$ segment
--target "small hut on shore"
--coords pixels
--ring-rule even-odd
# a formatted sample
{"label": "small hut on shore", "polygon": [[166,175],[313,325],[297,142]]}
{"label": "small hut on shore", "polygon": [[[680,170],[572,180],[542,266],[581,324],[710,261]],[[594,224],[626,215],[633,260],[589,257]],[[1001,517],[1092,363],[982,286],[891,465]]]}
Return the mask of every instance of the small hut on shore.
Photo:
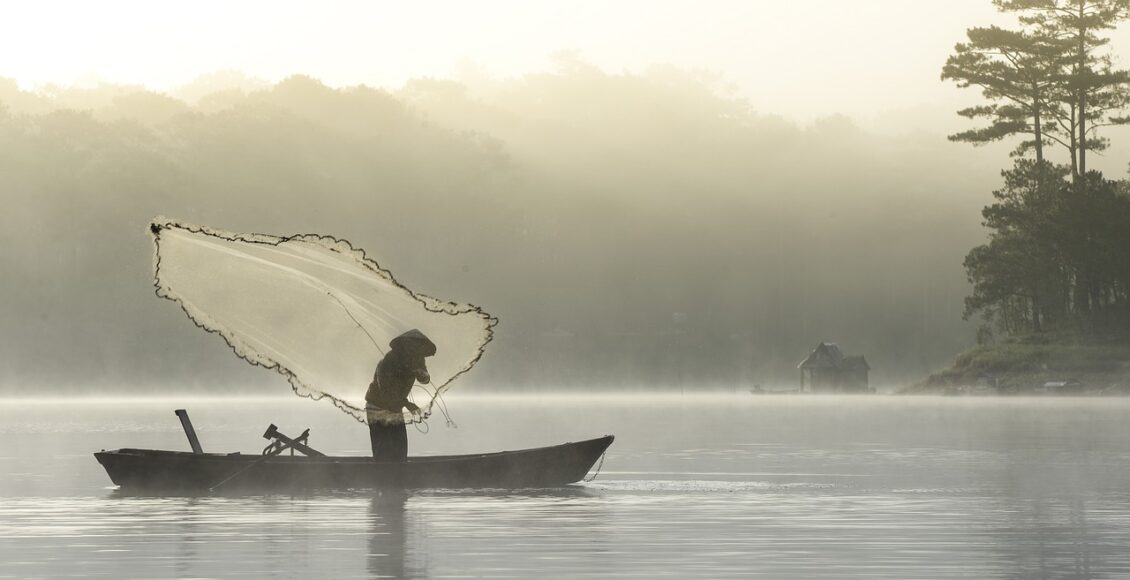
{"label": "small hut on shore", "polygon": [[805,392],[807,387],[808,392],[821,393],[849,393],[870,392],[868,375],[870,367],[863,355],[846,357],[835,343],[821,342],[806,359],[799,363],[797,368],[801,370],[801,382],[800,391]]}

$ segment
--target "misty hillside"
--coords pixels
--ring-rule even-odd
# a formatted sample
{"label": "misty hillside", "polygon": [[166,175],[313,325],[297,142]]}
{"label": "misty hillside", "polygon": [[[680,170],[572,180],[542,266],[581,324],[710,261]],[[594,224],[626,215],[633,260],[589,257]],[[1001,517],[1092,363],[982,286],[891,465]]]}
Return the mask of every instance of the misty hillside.
{"label": "misty hillside", "polygon": [[961,258],[984,237],[978,212],[999,178],[996,161],[936,135],[878,136],[836,116],[799,127],[727,95],[713,78],[664,67],[645,75],[612,74],[566,59],[557,71],[471,86],[443,80],[417,79],[395,93],[363,87],[333,89],[301,75],[271,85],[218,77],[170,96],[122,86],[21,92],[12,81],[0,80],[0,190],[8,202],[0,215],[6,285],[0,315],[6,334],[0,357],[0,389],[35,395],[70,386],[160,390],[180,387],[284,382],[234,359],[219,340],[195,329],[174,305],[153,296],[148,221],[159,214],[230,230],[285,234],[314,231],[347,238],[416,290],[442,298],[478,304],[501,319],[495,342],[467,382],[481,388],[608,387],[703,385],[729,389],[796,384],[795,364],[819,341],[837,341],[850,354],[866,354],[875,385],[894,385],[918,379],[972,343],[973,325],[961,322],[962,300],[968,291]]}

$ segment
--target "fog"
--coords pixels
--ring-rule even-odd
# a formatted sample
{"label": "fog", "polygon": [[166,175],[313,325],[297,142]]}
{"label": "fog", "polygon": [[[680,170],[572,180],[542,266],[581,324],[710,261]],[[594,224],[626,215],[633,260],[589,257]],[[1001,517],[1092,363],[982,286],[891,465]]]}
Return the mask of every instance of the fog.
{"label": "fog", "polygon": [[[493,345],[466,382],[480,389],[706,389],[793,388],[800,379],[795,366],[819,341],[831,341],[871,362],[872,384],[888,390],[920,379],[974,343],[975,324],[962,321],[962,300],[969,292],[961,258],[986,237],[979,212],[999,184],[1009,147],[974,148],[945,141],[946,132],[962,125],[951,111],[976,99],[938,81],[941,62],[966,27],[995,21],[989,2],[938,3],[937,26],[917,30],[904,25],[922,15],[901,2],[875,2],[851,12],[820,2],[808,29],[795,24],[801,9],[721,4],[701,13],[664,3],[631,29],[643,6],[620,7],[596,19],[599,7],[583,3],[566,15],[543,7],[513,12],[506,37],[469,24],[489,22],[491,12],[452,8],[428,35],[408,35],[427,16],[417,8],[388,13],[348,3],[335,5],[342,41],[305,10],[289,5],[262,16],[279,27],[242,29],[257,16],[251,7],[220,16],[212,4],[179,20],[174,13],[80,9],[92,25],[67,24],[43,39],[7,25],[0,78],[1,265],[7,282],[1,307],[0,390],[29,395],[77,390],[264,389],[283,380],[238,362],[218,339],[196,330],[175,306],[153,297],[148,221],[157,214],[234,231],[334,234],[364,249],[416,291],[481,306],[501,319]],[[1117,140],[1099,167],[1120,176],[1125,160]],[[29,24],[49,19],[50,6],[24,9]],[[309,44],[287,44],[287,34],[317,29]],[[66,39],[68,58],[43,43]],[[86,42],[94,31],[113,32],[105,43]],[[804,29],[819,39],[801,50]],[[210,45],[201,31],[216,26]]]}
{"label": "fog", "polygon": [[[1130,53],[1129,0],[1072,0],[1079,13],[1025,28],[997,8],[1047,3],[992,0],[690,0],[402,2],[258,0],[182,3],[45,1],[6,6],[0,22],[0,268],[0,576],[427,578],[670,576],[682,578],[1130,578],[1128,397],[1130,294],[1129,126],[1115,127],[1130,100],[1119,56]],[[358,248],[396,278],[352,260]],[[247,237],[324,234],[333,239]]]}
{"label": "fog", "polygon": [[109,481],[89,451],[141,445],[182,451],[189,447],[171,408],[176,404],[189,407],[205,451],[259,453],[261,428],[269,422],[291,435],[309,426],[312,446],[334,456],[366,456],[365,429],[330,406],[288,398],[81,398],[0,404],[0,431],[10,446],[0,487],[0,551],[10,576],[285,576],[350,578],[476,575],[513,578],[636,575],[742,579],[756,572],[775,578],[1123,577],[1130,568],[1126,553],[1127,405],[1127,399],[877,397],[812,395],[801,397],[706,396],[498,396],[453,392],[451,402],[459,429],[443,429],[437,420],[427,435],[411,431],[413,455],[468,453],[556,443],[614,431],[616,439],[593,482],[560,488],[505,490],[337,490],[319,493],[270,494],[225,489],[187,498],[107,489]]}
{"label": "fog", "polygon": [[8,288],[3,306],[5,385],[127,387],[260,380],[240,367],[221,342],[194,329],[176,308],[153,297],[147,220],[158,213],[236,231],[333,233],[363,247],[412,288],[435,296],[479,304],[502,320],[495,343],[472,379],[479,384],[531,389],[543,385],[605,388],[691,385],[735,389],[795,382],[795,364],[821,340],[838,340],[847,351],[869,356],[878,385],[911,380],[944,363],[971,341],[971,328],[959,316],[966,289],[960,257],[982,237],[977,213],[998,172],[989,158],[931,135],[874,136],[839,116],[802,126],[752,110],[743,100],[723,95],[709,77],[665,66],[643,74],[611,74],[575,58],[564,58],[554,71],[495,83],[481,93],[454,81],[416,79],[395,93],[358,86],[336,90],[302,75],[248,93],[237,87],[188,100],[118,85],[47,94],[22,91],[9,80],[0,91],[6,110],[0,129],[0,185],[9,201],[3,227]]}
{"label": "fog", "polygon": [[[201,75],[224,69],[240,70],[273,83],[297,73],[312,75],[335,87],[363,84],[395,89],[412,79],[426,77],[469,79],[484,73],[506,79],[549,68],[557,51],[578,50],[604,70],[642,72],[658,62],[723,74],[734,90],[751,100],[755,108],[806,121],[834,113],[866,118],[882,113],[941,103],[948,113],[959,91],[937,83],[937,67],[968,25],[1001,21],[988,0],[871,0],[846,4],[837,0],[749,1],[626,0],[614,3],[584,0],[565,3],[488,0],[472,3],[446,2],[383,3],[337,0],[316,3],[252,0],[236,4],[207,0],[186,4],[155,4],[133,0],[108,0],[96,4],[52,0],[11,7],[0,25],[0,75],[17,79],[25,89],[52,83],[68,86],[102,81],[141,85],[169,92]],[[924,14],[931,26],[921,26]]]}

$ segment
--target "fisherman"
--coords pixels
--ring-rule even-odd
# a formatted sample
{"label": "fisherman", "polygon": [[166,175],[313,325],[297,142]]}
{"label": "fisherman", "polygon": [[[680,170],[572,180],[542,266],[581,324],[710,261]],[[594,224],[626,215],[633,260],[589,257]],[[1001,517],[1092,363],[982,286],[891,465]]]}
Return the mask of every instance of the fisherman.
{"label": "fisherman", "polygon": [[389,351],[377,365],[373,379],[368,388],[365,396],[367,421],[369,428],[373,457],[379,461],[402,462],[406,460],[408,448],[407,433],[403,412],[406,407],[414,416],[420,413],[419,407],[407,399],[416,381],[426,385],[431,381],[424,359],[436,353],[436,345],[418,329],[412,329],[391,340]]}

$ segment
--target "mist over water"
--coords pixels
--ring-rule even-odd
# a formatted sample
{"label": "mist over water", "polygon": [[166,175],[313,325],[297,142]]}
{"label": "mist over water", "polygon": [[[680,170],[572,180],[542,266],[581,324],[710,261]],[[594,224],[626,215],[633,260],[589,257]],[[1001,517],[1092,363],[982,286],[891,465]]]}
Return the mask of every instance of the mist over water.
{"label": "mist over water", "polygon": [[91,452],[120,447],[189,449],[172,408],[188,407],[206,451],[257,453],[266,442],[258,437],[269,422],[290,434],[311,427],[311,445],[332,455],[366,455],[366,429],[334,409],[298,399],[69,399],[0,402],[0,434],[7,443],[0,455],[0,577],[87,575],[113,577],[273,575],[355,577],[392,576],[593,577],[942,578],[1110,578],[1130,573],[1130,522],[1123,513],[1130,496],[1130,436],[1123,424],[1130,403],[1121,399],[766,396],[682,396],[647,393],[630,396],[486,396],[463,393],[447,397],[458,429],[449,429],[434,417],[428,434],[410,431],[411,454],[467,453],[543,445],[612,433],[617,436],[595,481],[560,489],[519,491],[428,490],[400,495],[344,491],[308,496],[129,497],[115,491]]}
{"label": "mist over water", "polygon": [[[1130,579],[1130,397],[1026,397],[1022,393],[1130,394],[1130,283],[1124,210],[1130,126],[1117,127],[1129,94],[1120,69],[1129,42],[1121,0],[1069,2],[1113,7],[1072,56],[1062,28],[1024,25],[1005,9],[1034,3],[978,0],[761,1],[490,2],[402,5],[347,0],[302,4],[250,1],[232,4],[28,3],[0,20],[0,371],[0,578],[484,578]],[[311,376],[358,405],[391,337],[416,326],[437,344],[430,383],[442,383],[440,359],[460,352],[454,333],[412,322],[379,291],[359,320],[355,300],[290,266],[276,279],[235,260],[185,260],[183,279],[216,283],[179,305],[154,297],[153,218],[240,233],[327,235],[362,250],[412,292],[480,307],[500,322],[467,344],[490,343],[425,422],[408,428],[412,456],[473,454],[555,445],[613,433],[615,441],[584,482],[548,489],[335,490],[315,493],[150,495],[116,489],[92,453],[123,448],[189,450],[174,409],[188,409],[205,452],[259,455],[269,423],[290,436],[311,428],[310,446],[331,456],[370,457],[369,428],[328,403],[296,398],[286,380]],[[217,320],[222,310],[248,334],[300,356],[256,358]],[[853,396],[793,394],[803,383],[798,365],[819,344],[807,385],[879,393]],[[1103,172],[1042,170],[1026,157]],[[884,396],[899,391],[1011,397]],[[233,351],[281,370],[271,373],[233,357]],[[1030,129],[1041,147],[1013,151]]]}

